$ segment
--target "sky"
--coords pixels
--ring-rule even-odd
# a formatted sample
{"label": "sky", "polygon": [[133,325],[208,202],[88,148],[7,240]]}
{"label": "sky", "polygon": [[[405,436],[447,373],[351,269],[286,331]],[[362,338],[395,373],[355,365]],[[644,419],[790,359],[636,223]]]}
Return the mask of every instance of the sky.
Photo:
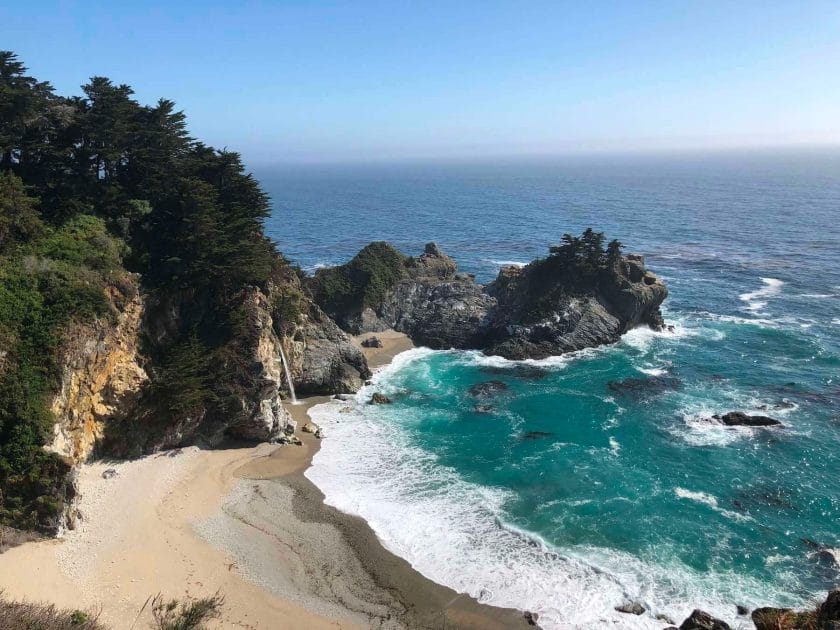
{"label": "sky", "polygon": [[840,2],[770,0],[634,2],[491,1],[329,2],[148,0],[74,1],[0,1],[0,48],[14,50],[38,79],[49,80],[60,94],[77,94],[90,76],[101,75],[132,86],[141,103],[170,97],[188,114],[190,132],[207,143],[240,151],[248,164],[468,158],[502,156],[823,145],[840,145]]}

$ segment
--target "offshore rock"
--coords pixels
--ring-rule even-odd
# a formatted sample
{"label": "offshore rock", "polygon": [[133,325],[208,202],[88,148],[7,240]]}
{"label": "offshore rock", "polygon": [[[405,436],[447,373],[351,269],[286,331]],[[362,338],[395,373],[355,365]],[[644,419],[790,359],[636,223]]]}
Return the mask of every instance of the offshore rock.
{"label": "offshore rock", "polygon": [[[408,335],[415,344],[438,349],[475,349],[512,359],[536,359],[615,342],[627,331],[640,325],[659,330],[664,324],[660,308],[668,290],[657,276],[645,268],[643,257],[629,254],[581,275],[554,257],[536,260],[524,267],[504,267],[490,285],[479,285],[470,274],[459,273],[453,260],[431,242],[417,259],[406,257],[385,242],[368,245],[347,265],[321,270],[307,283],[318,304],[345,329],[355,334],[392,328]],[[335,288],[355,284],[351,291],[343,293]]]}
{"label": "offshore rock", "polygon": [[728,426],[739,426],[758,427],[777,426],[782,424],[780,421],[763,415],[749,415],[742,412],[737,412],[733,411],[722,415],[714,414],[713,418]]}

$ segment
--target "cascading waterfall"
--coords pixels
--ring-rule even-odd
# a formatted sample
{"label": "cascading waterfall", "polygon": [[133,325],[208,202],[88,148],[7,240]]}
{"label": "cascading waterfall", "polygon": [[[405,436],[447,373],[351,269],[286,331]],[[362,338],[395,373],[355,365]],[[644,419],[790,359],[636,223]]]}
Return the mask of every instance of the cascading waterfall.
{"label": "cascading waterfall", "polygon": [[298,402],[295,391],[289,367],[285,354],[283,350],[282,346],[280,346],[280,350],[281,360],[284,370],[287,382],[288,387],[290,392],[291,400],[292,404],[297,404]]}

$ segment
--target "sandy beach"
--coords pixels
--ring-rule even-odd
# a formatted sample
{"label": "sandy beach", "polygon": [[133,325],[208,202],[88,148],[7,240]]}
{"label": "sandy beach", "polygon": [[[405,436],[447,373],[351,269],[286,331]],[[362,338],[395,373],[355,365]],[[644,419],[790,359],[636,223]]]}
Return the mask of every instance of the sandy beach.
{"label": "sandy beach", "polygon": [[[521,612],[486,606],[424,578],[406,563],[383,548],[365,522],[324,505],[322,493],[302,475],[318,448],[318,439],[299,431],[303,446],[231,445],[211,451],[190,447],[126,462],[93,462],[80,471],[80,524],[60,539],[27,543],[0,554],[0,588],[11,598],[51,601],[59,606],[93,611],[111,628],[147,628],[151,613],[143,605],[158,592],[167,597],[204,596],[220,592],[226,597],[223,615],[216,628],[472,628],[493,629],[529,627]],[[363,349],[372,367],[382,366],[412,344],[403,334],[390,332],[378,333],[384,347]],[[308,420],[307,409],[328,399],[315,396],[288,408],[301,428]]]}

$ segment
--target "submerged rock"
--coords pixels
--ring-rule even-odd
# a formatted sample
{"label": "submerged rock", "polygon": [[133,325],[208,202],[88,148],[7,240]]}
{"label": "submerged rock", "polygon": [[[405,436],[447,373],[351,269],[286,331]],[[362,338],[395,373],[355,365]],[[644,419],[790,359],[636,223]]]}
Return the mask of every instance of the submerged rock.
{"label": "submerged rock", "polygon": [[492,396],[498,393],[509,389],[508,385],[501,381],[495,380],[472,385],[467,391],[470,396],[480,398],[484,398]]}
{"label": "submerged rock", "polygon": [[527,440],[533,440],[545,438],[550,437],[555,434],[551,432],[539,431],[528,431],[523,434],[522,439]]}
{"label": "submerged rock", "polygon": [[720,620],[701,610],[695,609],[687,619],[679,626],[679,630],[732,630],[730,626],[725,622]]}
{"label": "submerged rock", "polygon": [[650,395],[657,395],[669,390],[675,390],[680,388],[682,384],[681,380],[674,377],[654,376],[647,378],[640,378],[632,377],[621,380],[610,381],[607,386],[609,390],[617,394],[638,397]]}
{"label": "submerged rock", "polygon": [[777,426],[782,424],[780,421],[763,415],[749,415],[742,412],[737,412],[733,411],[722,415],[716,414],[711,417],[727,426],[739,426],[758,427]]}
{"label": "submerged rock", "polygon": [[536,365],[524,363],[512,363],[508,366],[480,366],[479,371],[486,374],[512,376],[516,378],[537,380],[544,378],[549,374],[549,370]]}

